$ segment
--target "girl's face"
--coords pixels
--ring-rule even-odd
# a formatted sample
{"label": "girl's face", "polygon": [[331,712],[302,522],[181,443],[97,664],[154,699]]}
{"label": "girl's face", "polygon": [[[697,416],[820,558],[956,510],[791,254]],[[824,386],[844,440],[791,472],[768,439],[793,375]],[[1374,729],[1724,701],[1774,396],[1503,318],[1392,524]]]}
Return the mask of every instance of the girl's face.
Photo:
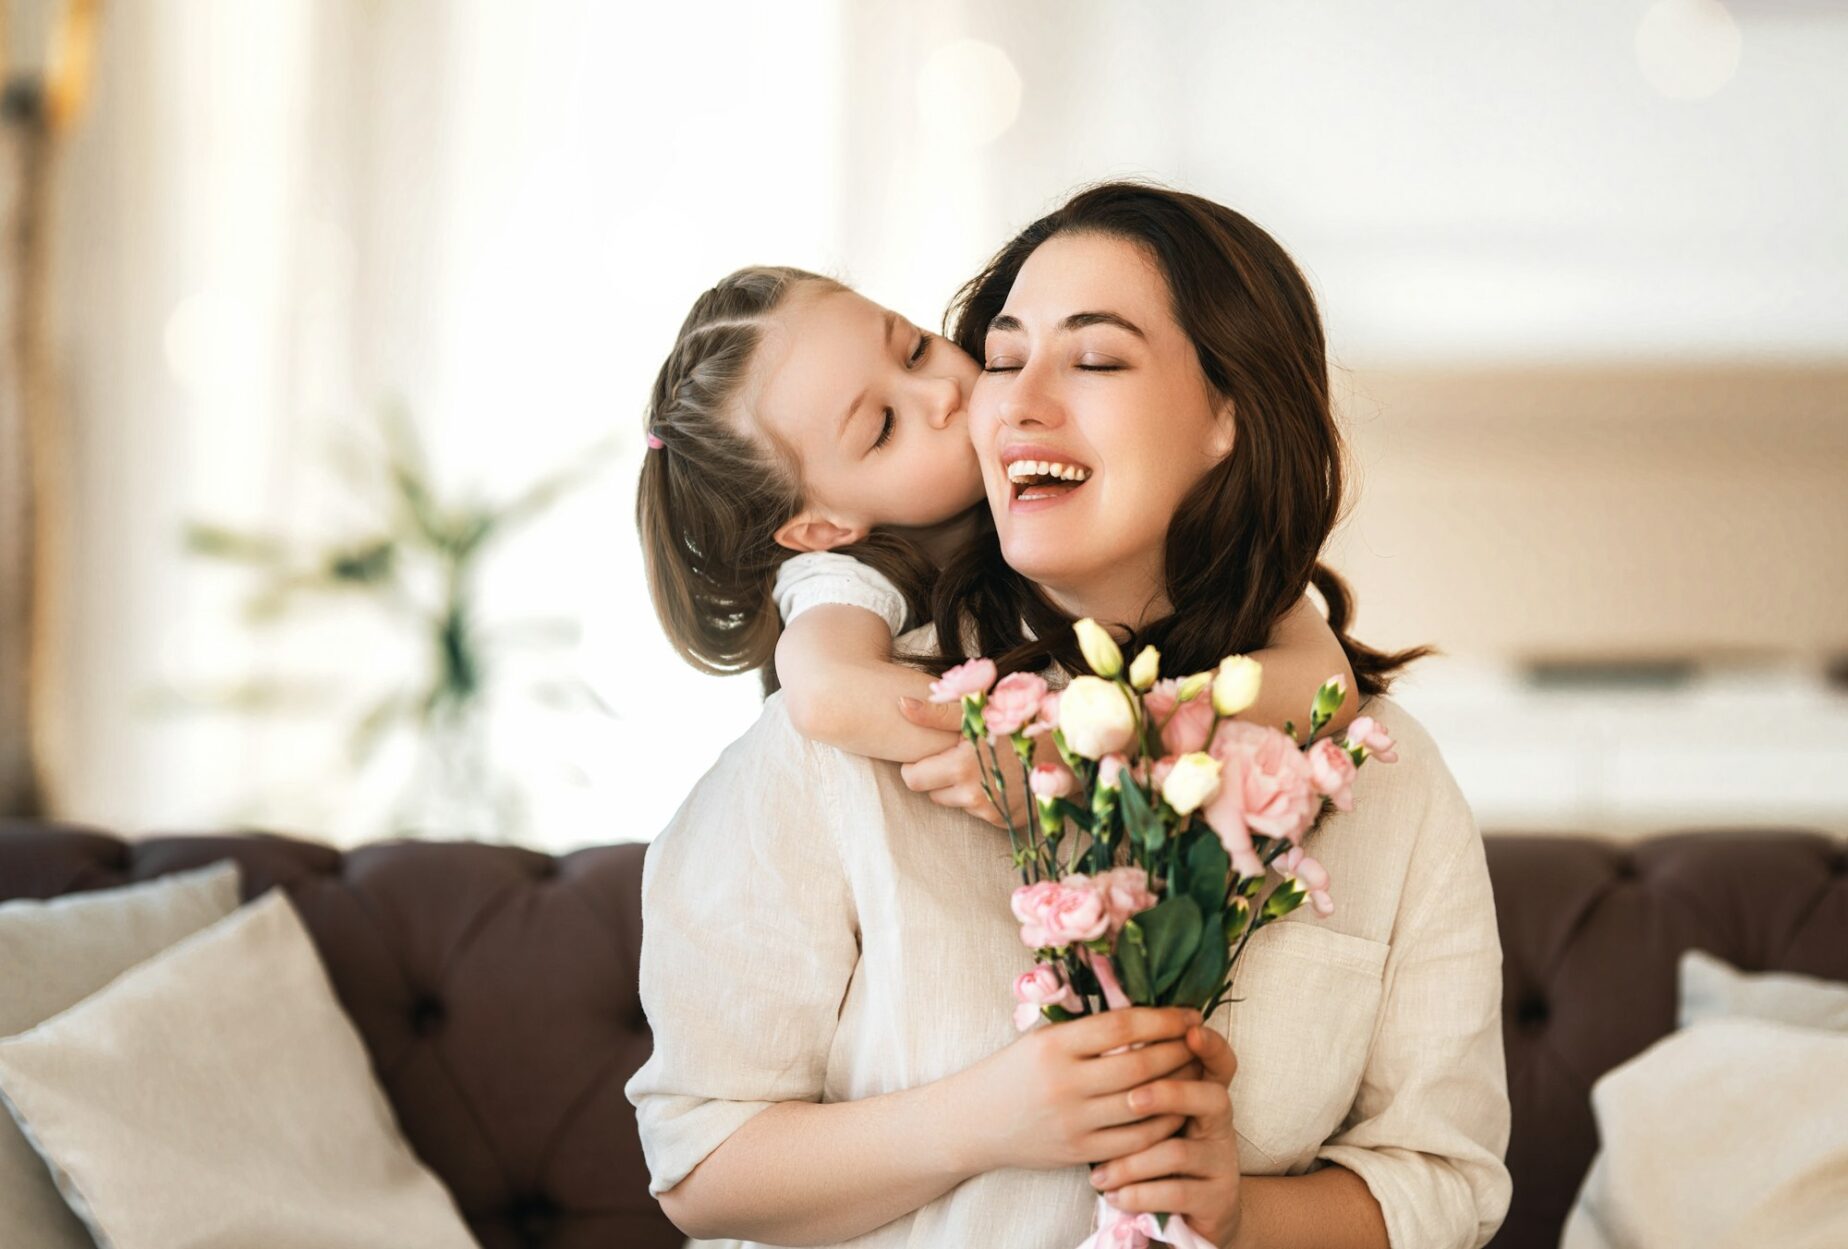
{"label": "girl's face", "polygon": [[805,511],[778,530],[777,541],[796,550],[819,550],[858,541],[874,526],[928,527],[950,519],[978,504],[984,495],[981,471],[969,438],[966,401],[979,370],[972,360],[952,344],[850,290],[810,288],[794,293],[771,319],[753,365],[747,402],[769,434],[798,458],[806,499]]}
{"label": "girl's face", "polygon": [[1192,342],[1176,322],[1165,277],[1139,245],[1100,234],[1062,234],[1041,245],[1022,265],[1002,310],[987,328],[984,372],[971,394],[971,430],[1005,559],[1069,610],[1138,625],[1165,605],[1164,546],[1169,524],[1181,500],[1232,447],[1233,408],[1208,385]]}

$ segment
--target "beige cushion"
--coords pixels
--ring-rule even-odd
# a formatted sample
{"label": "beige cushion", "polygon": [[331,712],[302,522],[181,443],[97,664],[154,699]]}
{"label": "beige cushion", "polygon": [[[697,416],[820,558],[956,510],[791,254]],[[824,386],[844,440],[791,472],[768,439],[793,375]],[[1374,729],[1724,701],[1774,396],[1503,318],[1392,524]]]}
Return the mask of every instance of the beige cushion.
{"label": "beige cushion", "polygon": [[57,1175],[66,1199],[108,1249],[185,1249],[196,1246],[263,1246],[267,1249],[467,1249],[474,1244],[446,1190],[411,1154],[375,1081],[363,1043],[336,1000],[316,951],[286,895],[275,890],[127,973],[101,992],[25,1035],[0,1041],[0,1089]]}
{"label": "beige cushion", "polygon": [[[124,887],[66,895],[50,900],[18,900],[0,904],[0,1037],[25,1031],[93,994],[128,969],[235,911],[240,898],[239,871],[235,861],[226,861]],[[93,1249],[94,1242],[60,1196],[47,1167],[5,1111],[0,1111],[0,1246],[29,1246],[33,1249]]]}
{"label": "beige cushion", "polygon": [[1790,973],[1747,973],[1704,951],[1691,950],[1684,953],[1679,964],[1679,1024],[1684,1027],[1708,1019],[1731,1017],[1751,1018],[1848,1033],[1848,984]]}
{"label": "beige cushion", "polygon": [[1755,1249],[1839,1249],[1848,1243],[1848,1035],[1757,1019],[1706,1020],[1672,1034],[1600,1078],[1592,1089],[1601,1148],[1564,1226],[1561,1249]]}

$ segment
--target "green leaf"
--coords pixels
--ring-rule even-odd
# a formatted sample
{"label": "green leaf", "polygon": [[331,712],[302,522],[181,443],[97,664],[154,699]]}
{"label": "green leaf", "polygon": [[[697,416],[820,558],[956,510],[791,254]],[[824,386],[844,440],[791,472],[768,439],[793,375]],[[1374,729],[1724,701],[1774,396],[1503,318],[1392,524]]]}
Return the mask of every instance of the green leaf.
{"label": "green leaf", "polygon": [[1157,999],[1163,998],[1184,972],[1198,945],[1203,925],[1201,912],[1191,897],[1183,894],[1170,897],[1136,917],[1147,944],[1149,964]]}
{"label": "green leaf", "polygon": [[1120,791],[1121,805],[1125,826],[1132,840],[1148,854],[1153,855],[1165,841],[1166,831],[1159,817],[1138,785],[1125,769],[1120,775]]}
{"label": "green leaf", "polygon": [[1223,908],[1230,871],[1229,857],[1217,835],[1208,828],[1201,828],[1196,824],[1184,846],[1185,889],[1199,907],[1204,921],[1218,916]]}
{"label": "green leaf", "polygon": [[1126,924],[1117,948],[1116,959],[1124,989],[1136,1005],[1152,1005],[1154,1001],[1153,985],[1143,930],[1135,919]]}
{"label": "green leaf", "polygon": [[1088,833],[1095,829],[1095,819],[1092,812],[1064,798],[1054,800],[1055,809],[1064,817]]}
{"label": "green leaf", "polygon": [[1179,1005],[1203,1007],[1220,985],[1226,970],[1228,953],[1224,939],[1214,939],[1215,931],[1221,931],[1216,924],[1205,928],[1196,950],[1170,996],[1172,1002]]}

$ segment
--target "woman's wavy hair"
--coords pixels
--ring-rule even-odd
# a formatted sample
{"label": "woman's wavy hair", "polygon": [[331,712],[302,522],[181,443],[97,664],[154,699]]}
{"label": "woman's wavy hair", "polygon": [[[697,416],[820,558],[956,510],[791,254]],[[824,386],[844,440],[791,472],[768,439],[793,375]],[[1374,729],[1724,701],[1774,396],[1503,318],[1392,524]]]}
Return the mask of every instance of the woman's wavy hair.
{"label": "woman's wavy hair", "polygon": [[[776,689],[773,659],[781,624],[772,591],[777,569],[794,553],[775,542],[775,531],[805,506],[799,463],[742,405],[742,393],[769,318],[799,289],[844,290],[834,280],[796,268],[756,266],[731,273],[696,299],[656,377],[644,417],[645,433],[661,444],[645,452],[638,482],[636,512],[651,600],[674,649],[694,667],[714,675],[762,670],[766,692]],[[934,568],[907,540],[877,531],[842,551],[881,571],[902,591],[914,619],[922,618]]]}
{"label": "woman's wavy hair", "polygon": [[[1193,344],[1212,391],[1235,404],[1234,449],[1180,502],[1167,533],[1164,572],[1171,613],[1137,630],[1131,645],[1157,645],[1170,674],[1208,669],[1226,654],[1263,649],[1279,620],[1314,584],[1356,676],[1360,698],[1382,693],[1403,666],[1431,652],[1427,646],[1389,653],[1368,647],[1348,634],[1355,604],[1342,578],[1317,560],[1342,507],[1344,446],[1331,407],[1324,334],[1312,290],[1282,246],[1245,216],[1204,198],[1141,182],[1114,182],[1090,187],[1022,231],[959,291],[946,317],[946,333],[978,362],[985,360],[985,337],[1029,255],[1059,234],[1096,233],[1140,246],[1165,276],[1177,321]],[[1073,672],[1084,670],[1069,618],[1005,563],[990,516],[937,580],[931,603],[941,654],[934,666],[948,667],[976,653],[995,658],[1003,671],[1035,670],[1055,661]]]}

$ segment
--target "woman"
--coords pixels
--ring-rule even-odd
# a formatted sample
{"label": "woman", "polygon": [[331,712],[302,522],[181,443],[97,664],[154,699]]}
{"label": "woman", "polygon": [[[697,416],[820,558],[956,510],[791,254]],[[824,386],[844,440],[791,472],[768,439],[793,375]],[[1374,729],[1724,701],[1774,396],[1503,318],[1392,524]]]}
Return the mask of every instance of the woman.
{"label": "woman", "polygon": [[[812,744],[793,731],[778,698],[709,773],[650,851],[644,888],[643,1001],[655,1030],[656,1053],[630,1083],[656,1191],[671,1217],[693,1234],[772,1244],[1072,1246],[1088,1231],[1093,1190],[1087,1160],[1122,1208],[1177,1209],[1220,1244],[1480,1246],[1506,1214],[1508,1111],[1499,1027],[1500,953],[1480,836],[1432,741],[1379,693],[1405,656],[1381,655],[1345,638],[1346,596],[1314,567],[1340,503],[1339,445],[1328,410],[1324,343],[1307,284],[1274,241],[1236,213],[1190,196],[1121,183],[1089,190],[1024,232],[963,292],[956,337],[984,366],[969,413],[993,520],[942,580],[937,611],[946,662],[968,643],[1013,665],[1072,660],[1069,621],[1083,614],[1122,624],[1161,647],[1169,670],[1188,671],[1256,643],[1316,574],[1373,715],[1388,720],[1400,742],[1400,762],[1361,771],[1352,814],[1332,816],[1311,838],[1341,898],[1335,917],[1318,923],[1297,914],[1254,937],[1240,963],[1236,1004],[1210,1021],[1211,1043],[1179,1011],[1131,1010],[1009,1036],[1008,984],[1031,963],[1004,903],[1011,883],[1005,848],[992,828],[918,797],[933,780]],[[1084,464],[1091,476],[1065,493],[1020,500],[1006,470],[1011,456]],[[1129,1038],[1152,1042],[1128,1055],[1106,1053]]]}

